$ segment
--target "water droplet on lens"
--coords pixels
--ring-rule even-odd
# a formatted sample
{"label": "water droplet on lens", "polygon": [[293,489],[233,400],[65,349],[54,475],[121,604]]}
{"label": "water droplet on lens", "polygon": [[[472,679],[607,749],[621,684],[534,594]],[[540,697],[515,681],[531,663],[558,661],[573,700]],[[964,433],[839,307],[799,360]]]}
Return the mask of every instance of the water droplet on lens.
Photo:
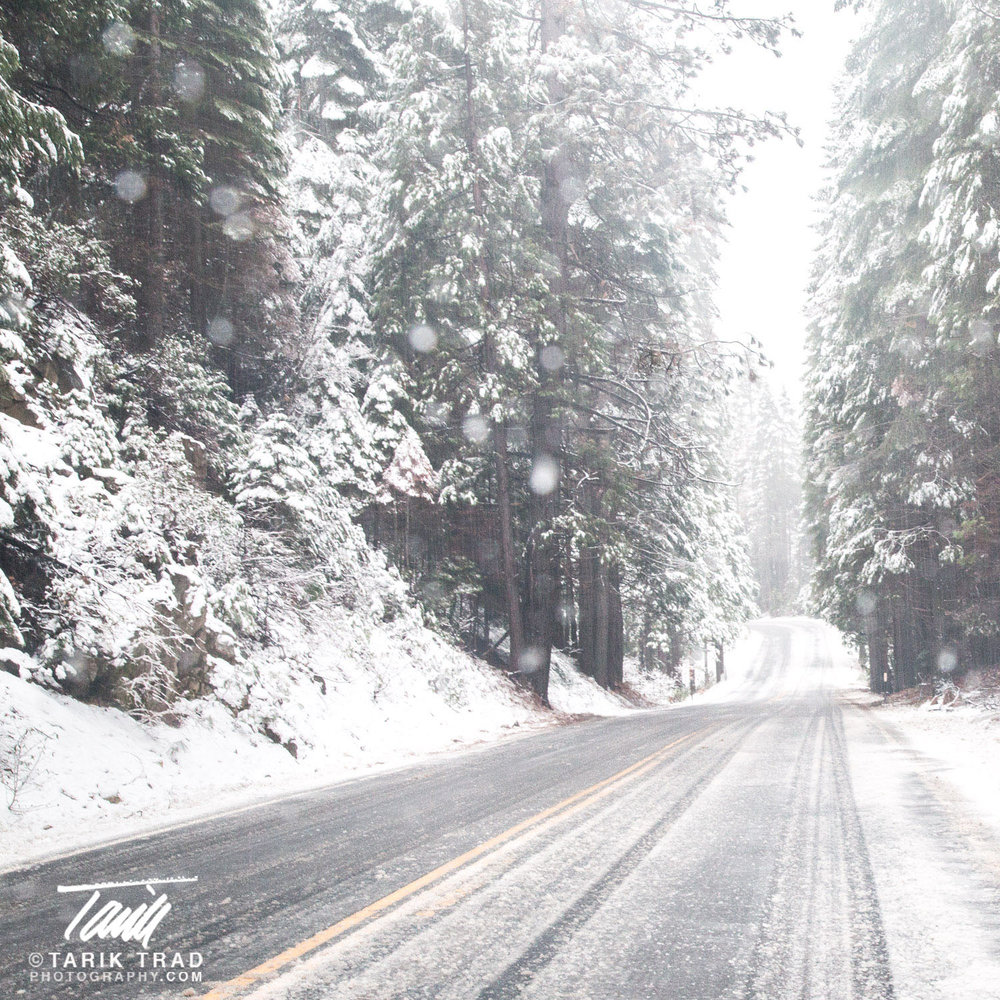
{"label": "water droplet on lens", "polygon": [[946,674],[953,672],[956,668],[958,664],[958,658],[957,651],[952,647],[945,647],[938,653],[937,664],[940,672]]}
{"label": "water droplet on lens", "polygon": [[223,316],[217,316],[210,323],[207,330],[207,334],[210,341],[219,346],[227,346],[232,342],[234,334],[234,328],[232,322],[227,318]]}
{"label": "water droplet on lens", "polygon": [[178,63],[175,67],[173,77],[174,87],[179,97],[184,101],[193,103],[201,99],[205,92],[206,82],[205,71],[197,62],[190,60],[185,60]]}
{"label": "water droplet on lens", "polygon": [[114,184],[116,193],[119,198],[129,204],[133,204],[143,198],[147,191],[147,181],[135,170],[123,170],[116,176]]}
{"label": "water droplet on lens", "polygon": [[239,210],[242,198],[239,192],[232,187],[222,186],[213,189],[210,194],[209,199],[210,206],[218,215],[228,217]]}
{"label": "water droplet on lens", "polygon": [[438,338],[436,332],[429,326],[425,324],[421,324],[411,328],[408,334],[409,341],[412,348],[419,353],[427,353],[431,351],[436,347]]}
{"label": "water droplet on lens", "polygon": [[855,605],[860,614],[867,617],[873,614],[877,605],[877,599],[873,593],[869,590],[863,588],[857,595],[855,599]]}
{"label": "water droplet on lens", "polygon": [[529,479],[529,485],[533,492],[541,496],[548,495],[556,489],[559,481],[559,467],[555,459],[547,455],[540,455],[535,459]]}
{"label": "water droplet on lens", "polygon": [[480,414],[470,414],[463,420],[463,431],[466,437],[473,443],[481,443],[486,440],[489,434],[489,425],[485,418]]}
{"label": "water droplet on lens", "polygon": [[113,21],[102,33],[102,42],[107,52],[114,56],[124,57],[132,53],[135,46],[135,32],[127,25],[120,21]]}
{"label": "water droplet on lens", "polygon": [[541,350],[540,357],[540,361],[543,368],[550,372],[554,372],[560,369],[564,365],[565,357],[563,350],[558,345],[548,345]]}
{"label": "water droplet on lens", "polygon": [[527,648],[521,652],[518,662],[518,668],[521,673],[533,673],[538,671],[542,667],[544,660],[543,652],[540,648],[532,646]]}

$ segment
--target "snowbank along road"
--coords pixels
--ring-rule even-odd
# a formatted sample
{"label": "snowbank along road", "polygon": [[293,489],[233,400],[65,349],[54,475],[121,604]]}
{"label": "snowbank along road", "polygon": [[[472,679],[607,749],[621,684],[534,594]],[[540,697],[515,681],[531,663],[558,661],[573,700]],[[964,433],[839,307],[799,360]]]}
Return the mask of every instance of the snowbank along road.
{"label": "snowbank along road", "polygon": [[[837,689],[824,627],[806,620],[760,623],[762,642],[750,670],[686,706],[570,725],[434,763],[372,777],[5,874],[0,899],[0,997],[265,997],[277,1000],[387,1000],[392,998],[588,1000],[801,998],[839,1000],[1000,998],[1000,853],[991,834],[927,778],[931,767],[853,693]],[[148,939],[147,950],[98,913],[107,904],[145,906],[132,932]],[[74,925],[95,891],[101,895]]]}

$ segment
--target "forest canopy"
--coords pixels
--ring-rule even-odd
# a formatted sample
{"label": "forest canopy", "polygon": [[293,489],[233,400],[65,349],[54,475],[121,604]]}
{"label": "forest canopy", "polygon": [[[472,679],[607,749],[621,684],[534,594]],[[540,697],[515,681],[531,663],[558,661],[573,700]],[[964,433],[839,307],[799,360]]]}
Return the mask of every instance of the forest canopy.
{"label": "forest canopy", "polygon": [[[319,642],[329,621],[348,615],[365,628],[420,621],[511,674],[545,701],[552,649],[566,650],[603,687],[621,685],[625,655],[676,675],[685,654],[726,645],[754,613],[759,565],[737,497],[737,473],[752,476],[747,496],[760,495],[771,472],[733,462],[729,397],[767,362],[756,348],[719,335],[711,294],[725,202],[754,143],[790,132],[783,118],[702,105],[694,84],[705,64],[738,43],[776,50],[791,25],[692,5],[619,0],[596,7],[560,0],[531,3],[285,0],[272,12],[261,0],[75,0],[70,4],[0,3],[0,325],[0,517],[0,628],[11,668],[86,698],[119,702],[139,713],[165,711],[178,697],[217,692],[238,711],[253,709],[256,653],[273,644],[275,621],[295,621]],[[777,529],[783,561],[766,594],[770,609],[792,604],[790,516]],[[779,487],[786,514],[795,508],[794,456]]]}

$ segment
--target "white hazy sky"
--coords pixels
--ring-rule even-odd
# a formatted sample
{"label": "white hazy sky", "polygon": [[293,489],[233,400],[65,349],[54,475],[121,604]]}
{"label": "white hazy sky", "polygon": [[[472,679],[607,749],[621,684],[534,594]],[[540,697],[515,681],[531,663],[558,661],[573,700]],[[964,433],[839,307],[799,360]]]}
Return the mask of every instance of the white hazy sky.
{"label": "white hazy sky", "polygon": [[728,337],[757,336],[776,367],[775,376],[797,401],[805,326],[805,293],[816,236],[813,226],[817,215],[814,200],[824,181],[823,165],[828,126],[833,110],[833,90],[859,22],[850,10],[834,12],[834,0],[732,0],[732,12],[742,15],[776,16],[791,12],[803,37],[785,39],[781,59],[743,44],[730,57],[720,57],[704,81],[705,92],[712,100],[758,112],[769,110],[787,112],[790,124],[799,127],[804,144],[801,148],[791,139],[771,141],[755,149],[756,160],[745,171],[742,184],[749,190],[736,196],[728,208],[732,227],[720,261],[720,284],[717,300],[721,315],[721,332]]}

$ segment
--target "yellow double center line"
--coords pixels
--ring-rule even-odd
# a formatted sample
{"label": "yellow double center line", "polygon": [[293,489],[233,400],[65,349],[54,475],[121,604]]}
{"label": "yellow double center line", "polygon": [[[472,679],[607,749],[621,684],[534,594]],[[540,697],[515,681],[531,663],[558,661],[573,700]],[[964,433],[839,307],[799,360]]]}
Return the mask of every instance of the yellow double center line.
{"label": "yellow double center line", "polygon": [[549,822],[555,822],[585,808],[617,788],[622,782],[634,780],[661,762],[669,751],[706,730],[697,730],[677,739],[648,756],[611,776],[522,821],[389,894],[285,950],[243,974],[216,986],[204,995],[204,1000],[225,1000],[249,989],[291,963],[384,912],[397,904],[432,885],[522,834],[535,833]]}

